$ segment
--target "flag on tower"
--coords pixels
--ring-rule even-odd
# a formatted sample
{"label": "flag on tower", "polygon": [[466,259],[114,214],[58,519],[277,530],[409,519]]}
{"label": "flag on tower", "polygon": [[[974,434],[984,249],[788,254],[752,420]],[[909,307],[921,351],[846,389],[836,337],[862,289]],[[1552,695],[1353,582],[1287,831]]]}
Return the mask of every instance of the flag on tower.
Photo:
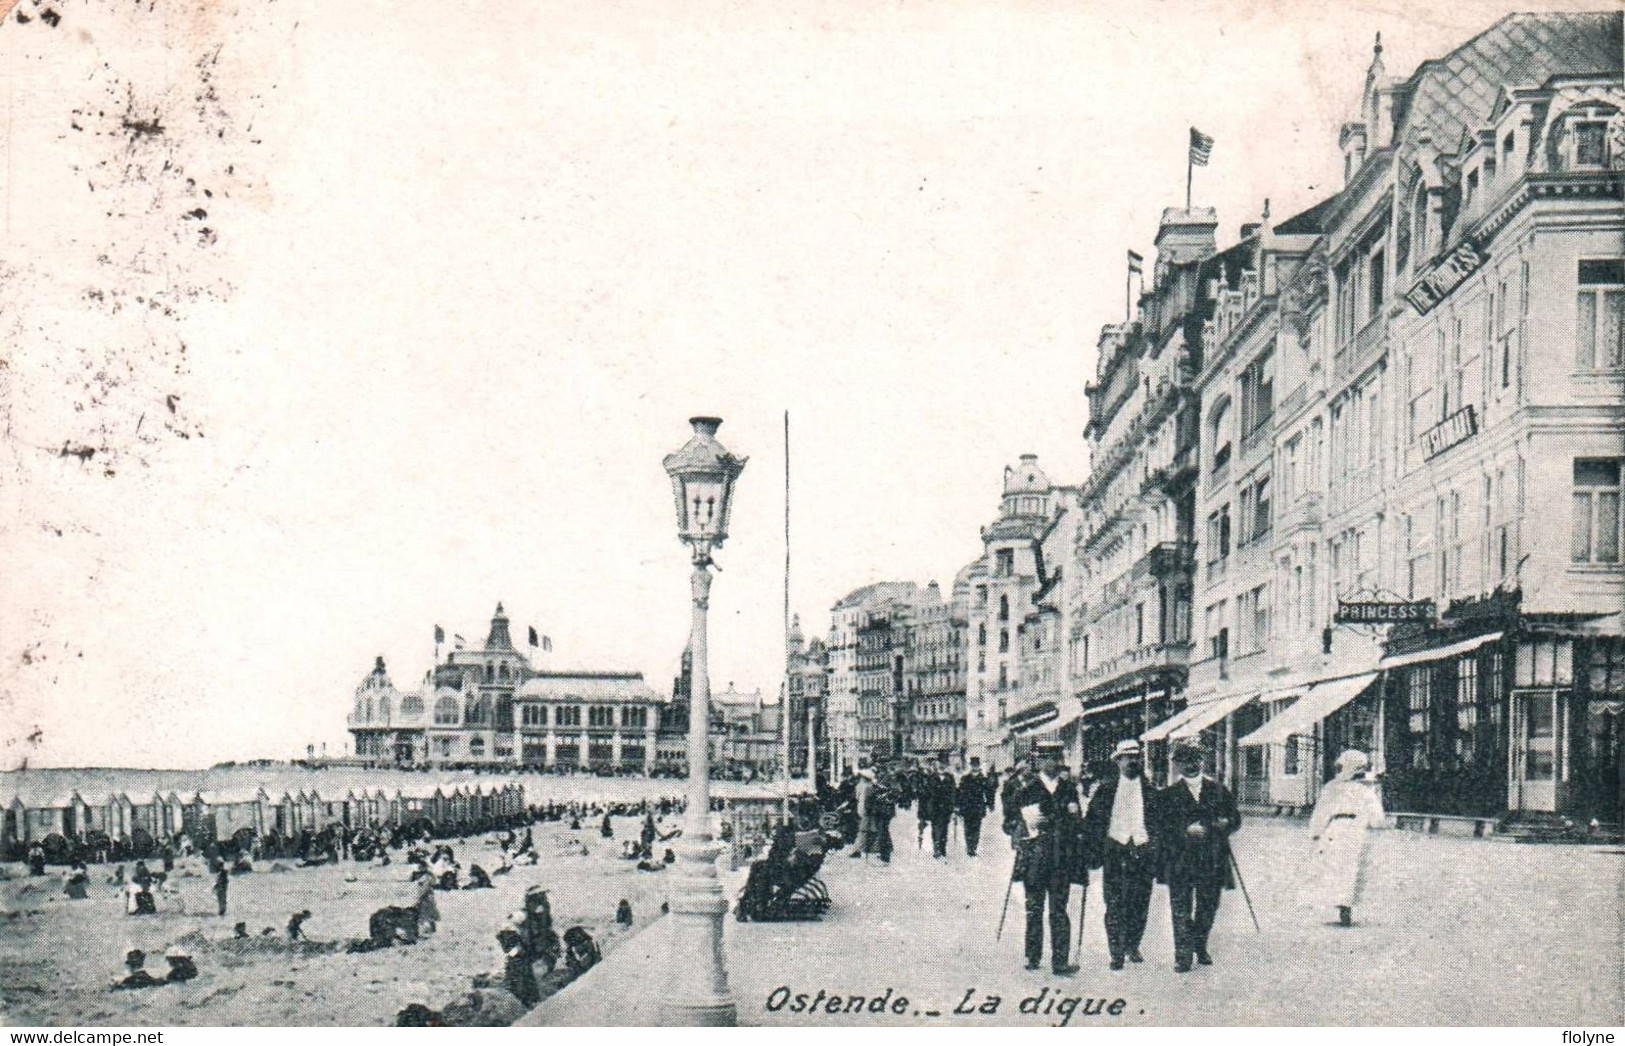
{"label": "flag on tower", "polygon": [[459,650],[464,649],[465,639],[460,635],[454,633],[453,637],[455,648]]}
{"label": "flag on tower", "polygon": [[542,636],[542,648],[544,652],[552,652],[552,646],[550,637],[546,636]]}
{"label": "flag on tower", "polygon": [[1192,126],[1190,130],[1189,153],[1189,160],[1192,164],[1204,166],[1208,165],[1215,139],[1203,133]]}
{"label": "flag on tower", "polygon": [[528,641],[530,646],[534,648],[539,646],[539,639],[537,631],[534,626],[529,626],[528,633]]}
{"label": "flag on tower", "polygon": [[434,628],[434,641],[436,645],[444,643],[445,639],[445,635],[442,627],[437,624]]}
{"label": "flag on tower", "polygon": [[1130,274],[1143,274],[1143,257],[1132,250],[1127,250],[1128,270]]}

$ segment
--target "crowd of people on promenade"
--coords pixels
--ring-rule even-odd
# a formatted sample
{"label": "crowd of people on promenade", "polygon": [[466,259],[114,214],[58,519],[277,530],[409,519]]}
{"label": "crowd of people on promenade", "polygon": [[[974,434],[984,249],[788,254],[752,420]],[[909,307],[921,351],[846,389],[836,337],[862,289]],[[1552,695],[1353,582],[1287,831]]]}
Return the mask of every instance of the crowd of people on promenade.
{"label": "crowd of people on promenade", "polygon": [[[916,808],[916,846],[922,848],[928,832],[934,860],[946,859],[952,831],[961,827],[966,856],[977,856],[983,821],[994,809],[1016,855],[1010,881],[1024,886],[1026,967],[1041,968],[1047,928],[1052,972],[1066,977],[1079,969],[1073,957],[1072,886],[1086,891],[1092,871],[1102,878],[1110,967],[1115,971],[1144,961],[1141,951],[1153,889],[1160,884],[1168,889],[1176,970],[1182,973],[1214,963],[1211,933],[1224,891],[1245,886],[1229,842],[1242,825],[1242,813],[1229,789],[1203,772],[1204,751],[1193,744],[1177,745],[1172,755],[1175,780],[1160,789],[1146,778],[1141,744],[1132,738],[1117,744],[1112,760],[1075,776],[1063,762],[1061,745],[1042,741],[1003,775],[983,773],[977,758],[956,778],[946,758],[878,767],[865,763],[832,786],[819,781],[819,806],[834,815],[854,860],[872,855],[888,865],[894,852],[890,825],[899,809]],[[1361,890],[1368,830],[1386,822],[1363,752],[1344,751],[1310,818],[1313,875],[1307,887],[1329,911],[1336,908],[1338,926],[1350,927]]]}

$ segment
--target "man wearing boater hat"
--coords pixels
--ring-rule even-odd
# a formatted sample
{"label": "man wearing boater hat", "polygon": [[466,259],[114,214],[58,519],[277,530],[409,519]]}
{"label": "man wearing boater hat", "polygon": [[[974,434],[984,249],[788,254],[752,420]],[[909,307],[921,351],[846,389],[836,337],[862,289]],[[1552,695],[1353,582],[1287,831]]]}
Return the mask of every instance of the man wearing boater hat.
{"label": "man wearing boater hat", "polygon": [[1027,970],[1038,970],[1042,957],[1046,906],[1048,913],[1053,974],[1065,976],[1075,973],[1078,967],[1070,962],[1071,927],[1068,909],[1072,883],[1081,882],[1087,891],[1088,861],[1082,850],[1082,802],[1075,783],[1061,764],[1062,745],[1051,742],[1038,742],[1032,747],[1036,773],[1024,777],[1005,796],[1005,822],[1017,852],[1012,877],[1024,883],[1026,919],[1025,953]]}
{"label": "man wearing boater hat", "polygon": [[1146,923],[1156,868],[1156,828],[1154,787],[1144,783],[1141,747],[1137,741],[1130,739],[1119,742],[1112,755],[1120,773],[1102,780],[1090,800],[1084,827],[1087,849],[1102,868],[1106,927],[1112,970],[1123,969],[1125,961],[1144,962],[1139,949]]}

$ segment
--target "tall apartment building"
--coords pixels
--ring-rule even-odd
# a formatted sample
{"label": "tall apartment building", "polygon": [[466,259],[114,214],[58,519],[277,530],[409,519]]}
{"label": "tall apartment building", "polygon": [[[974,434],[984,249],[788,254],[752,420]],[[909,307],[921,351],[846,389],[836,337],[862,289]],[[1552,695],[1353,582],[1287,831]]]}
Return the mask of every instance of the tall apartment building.
{"label": "tall apartment building", "polygon": [[967,622],[970,639],[967,679],[967,751],[992,768],[1010,765],[1013,749],[1008,720],[1032,704],[1022,687],[1020,631],[1033,604],[1032,597],[1041,585],[1040,543],[1054,520],[1067,489],[1053,485],[1033,454],[1026,454],[1005,470],[999,517],[982,529],[983,557],[961,573],[970,593]]}
{"label": "tall apartment building", "polygon": [[969,586],[960,578],[948,600],[942,600],[937,582],[929,583],[925,599],[914,607],[906,623],[904,684],[910,711],[909,731],[904,747],[906,754],[930,758],[944,756],[965,757],[965,705]]}
{"label": "tall apartment building", "polygon": [[1214,252],[1217,214],[1210,208],[1164,210],[1154,244],[1157,252],[1150,287],[1142,294],[1135,321],[1103,327],[1098,346],[1096,376],[1086,389],[1091,409],[1086,433],[1095,466],[1082,492],[1082,520],[1070,559],[1079,580],[1072,597],[1078,632],[1069,656],[1084,723],[1078,757],[1091,763],[1105,760],[1119,740],[1135,737],[1164,718],[1183,696],[1192,649],[1191,624],[1195,543],[1198,396],[1195,380],[1203,362],[1202,330],[1208,307],[1201,276]]}
{"label": "tall apartment building", "polygon": [[[895,606],[911,606],[922,597],[918,586],[912,582],[879,582],[855,589],[832,606],[828,645],[828,680],[826,721],[835,773],[857,768],[862,760],[897,749],[891,738],[898,717],[890,695],[902,693],[899,670],[892,652],[891,621]],[[897,656],[901,656],[903,642],[899,631]],[[899,681],[893,688],[894,671]]]}
{"label": "tall apartment building", "polygon": [[821,767],[827,774],[829,755],[826,713],[829,678],[829,659],[824,641],[817,637],[805,640],[798,615],[793,618],[787,642],[787,691],[789,764],[792,776],[811,776]]}

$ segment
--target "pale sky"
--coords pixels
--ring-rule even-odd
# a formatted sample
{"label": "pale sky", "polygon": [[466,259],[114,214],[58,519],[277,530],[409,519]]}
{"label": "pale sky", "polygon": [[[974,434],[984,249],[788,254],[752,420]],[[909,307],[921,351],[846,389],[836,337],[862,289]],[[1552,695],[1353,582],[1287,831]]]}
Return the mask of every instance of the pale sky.
{"label": "pale sky", "polygon": [[827,631],[829,606],[852,587],[887,578],[950,584],[996,511],[1003,465],[1031,451],[1059,483],[1084,478],[1085,385],[1100,325],[1123,319],[1125,249],[1147,256],[1161,208],[1183,204],[1188,126],[1215,137],[1212,166],[1196,169],[1195,203],[1219,208],[1223,243],[1269,199],[1281,219],[1335,189],[1338,126],[1354,117],[1376,30],[1393,76],[1485,29],[1505,8],[1457,0],[1445,11],[1401,3],[451,4],[402,0],[125,4],[24,0],[0,28],[1,237],[0,242],[0,763],[184,766],[342,748],[353,688],[381,653],[399,687],[430,668],[434,624],[479,643],[495,603],[554,640],[544,667],[637,669],[666,692],[688,632],[687,568],[660,459],[687,439],[689,415],[721,415],[723,443],[750,458],[711,599],[712,683],[775,691],[782,671],[783,411],[792,425],[792,603],[809,635]]}

